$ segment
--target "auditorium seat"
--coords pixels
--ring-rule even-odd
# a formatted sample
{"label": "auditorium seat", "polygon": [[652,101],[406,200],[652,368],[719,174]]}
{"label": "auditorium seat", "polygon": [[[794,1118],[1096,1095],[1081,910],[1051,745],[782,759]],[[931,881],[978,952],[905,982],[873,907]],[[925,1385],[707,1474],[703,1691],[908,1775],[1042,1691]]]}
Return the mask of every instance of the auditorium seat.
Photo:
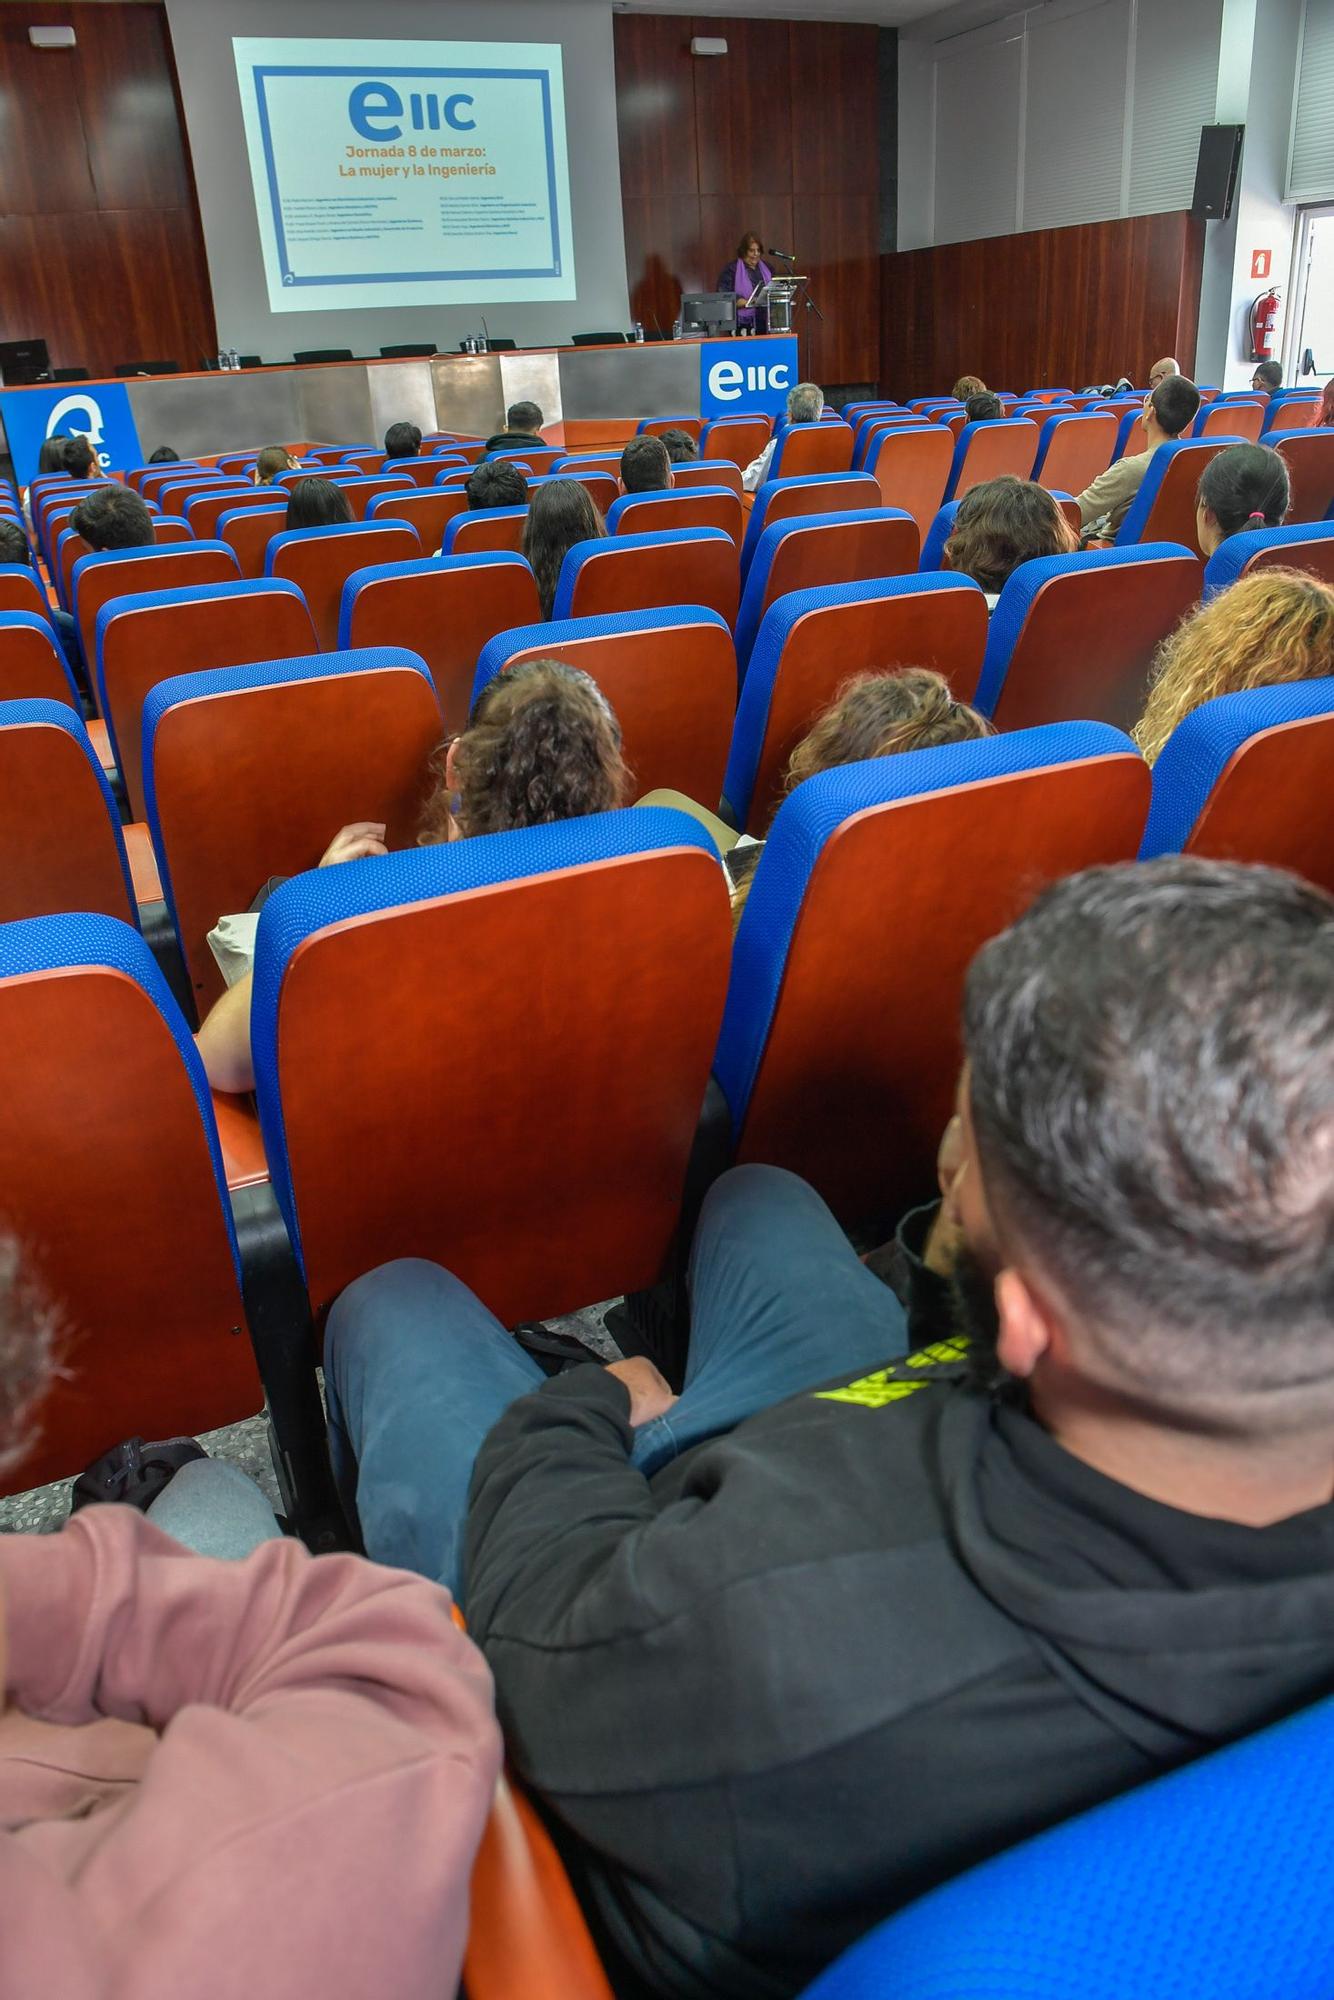
{"label": "auditorium seat", "polygon": [[280,498],[271,498],[268,507],[239,507],[222,513],[217,525],[217,537],[231,547],[243,579],[262,578],[269,541],[285,530],[287,499],[284,493]]}
{"label": "auditorium seat", "polygon": [[1260,401],[1228,401],[1220,400],[1200,410],[1186,433],[1191,438],[1210,438],[1221,435],[1257,444],[1266,422],[1266,405]]}
{"label": "auditorium seat", "polygon": [[1301,430],[1266,432],[1260,442],[1280,451],[1289,470],[1292,492],[1291,505],[1286,519],[1288,525],[1326,520],[1334,513],[1334,425]]}
{"label": "auditorium seat", "polygon": [[811,1182],[846,1226],[871,1225],[887,1234],[907,1207],[930,1197],[936,1185],[936,1152],[952,1106],[960,1058],[959,1014],[964,973],[980,944],[1004,928],[1047,882],[1090,865],[1132,859],[1139,847],[1148,801],[1149,771],[1129,738],[1103,724],[1077,722],[906,753],[815,774],[797,788],[777,813],[740,925],[715,1072],[730,1109],[737,1159],[786,1166]]}
{"label": "auditorium seat", "polygon": [[213,472],[187,472],[179,478],[159,482],[153,497],[155,505],[163,511],[177,512],[182,508],[187,498],[195,493],[212,490],[240,492],[251,490],[251,481],[241,477],[229,477]]}
{"label": "auditorium seat", "polygon": [[[1189,2000],[1326,2000],[1334,1897],[1324,1859],[1325,1828],[1334,1798],[1330,1749],[1334,1731],[1334,1705],[1325,1700],[1081,1814],[981,1863],[888,1919],[807,1987],[802,2000],[1029,2000],[1122,2000],[1131,1994]],[[550,1907],[557,1923],[566,1910],[553,1889]],[[577,1970],[576,1942],[557,1939]],[[491,1988],[474,2000],[496,2000]]]}
{"label": "auditorium seat", "polygon": [[355,521],[364,520],[368,505],[381,495],[415,491],[415,483],[407,474],[385,472],[350,479],[340,482]]}
{"label": "auditorium seat", "polygon": [[942,501],[952,464],[953,450],[948,433],[941,426],[919,425],[879,430],[871,434],[862,469],[877,482],[885,506],[906,510],[916,521],[920,535],[924,535]]}
{"label": "auditorium seat", "polygon": [[[220,455],[214,463],[219,474],[249,477],[253,472],[257,464],[258,453],[253,450]],[[133,479],[134,475],[130,474],[126,478]]]}
{"label": "auditorium seat", "polygon": [[91,671],[95,656],[96,619],[103,605],[113,598],[148,590],[178,590],[236,579],[238,571],[235,555],[224,541],[196,541],[160,547],[120,549],[84,554],[74,566],[71,583],[71,603],[83,656]]}
{"label": "auditorium seat", "polygon": [[1041,426],[1032,477],[1046,489],[1080,493],[1110,466],[1117,433],[1117,420],[1110,414],[1060,414],[1047,416]]}
{"label": "auditorium seat", "polygon": [[399,520],[409,523],[418,534],[422,549],[434,552],[440,550],[447,522],[467,511],[467,496],[461,489],[430,486],[423,490],[403,491],[383,495],[371,501],[366,514],[367,521]]}
{"label": "auditorium seat", "polygon": [[791,592],[822,586],[909,574],[916,570],[919,550],[917,525],[909,514],[897,508],[881,507],[847,512],[798,516],[776,522],[763,532],[748,569],[737,622],[737,657],[743,673],[764,613],[775,600]]}
{"label": "auditorium seat", "polygon": [[269,542],[264,562],[264,575],[283,577],[296,583],[305,597],[322,648],[336,647],[342,588],[348,576],[365,566],[419,558],[422,548],[416,530],[401,520],[379,520],[280,532]]}
{"label": "auditorium seat", "polygon": [[134,820],[145,817],[140,735],[144,703],[151,688],[169,676],[311,654],[319,645],[304,598],[295,584],[277,579],[235,579],[221,583],[135,592],[104,603],[96,618],[93,668],[98,701]]}
{"label": "auditorium seat", "polygon": [[883,504],[879,482],[867,472],[838,474],[818,474],[764,482],[756,492],[742,547],[742,572],[744,577],[765,529],[780,521],[800,515],[866,510]]}
{"label": "auditorium seat", "polygon": [[586,473],[605,473],[618,482],[621,456],[620,451],[608,450],[601,452],[566,453],[560,456],[551,471],[558,476],[577,478]]}
{"label": "auditorium seat", "polygon": [[564,448],[544,445],[539,439],[533,446],[511,446],[484,454],[487,459],[521,459],[535,475],[552,471],[559,459],[565,456]]}
{"label": "auditorium seat", "polygon": [[847,424],[837,422],[803,423],[786,425],[776,431],[774,451],[765,475],[765,483],[782,478],[844,473],[852,469],[853,432]]}
{"label": "auditorium seat", "polygon": [[463,1989],[470,2000],[596,2000],[615,2000],[585,1919],[562,1862],[542,1817],[520,1788],[501,1773],[470,1880],[468,1935],[463,1967]]}
{"label": "auditorium seat", "polygon": [[73,911],[94,911],[137,923],[136,903],[117,808],[81,717],[65,701],[18,699],[0,702],[0,834],[5,860],[0,875],[0,923]]}
{"label": "auditorium seat", "polygon": [[946,485],[946,498],[960,498],[975,485],[1006,474],[1026,479],[1031,475],[1038,442],[1038,426],[1029,418],[1007,418],[966,424],[956,438],[950,473]]}
{"label": "auditorium seat", "polygon": [[984,595],[970,578],[940,575],[892,578],[819,587],[783,596],[765,612],[745,670],[723,791],[736,823],[749,833],[763,834],[780,798],[784,774],[791,752],[852,676],[906,665],[931,668],[945,675],[957,700],[971,700],[987,641],[987,608]]}
{"label": "auditorium seat", "polygon": [[[464,464],[452,466],[439,473],[433,483],[435,487],[453,490],[463,490],[474,468],[466,462]],[[515,461],[516,469],[526,472],[526,467],[522,461]]]}
{"label": "auditorium seat", "polygon": [[1312,425],[1314,412],[1321,399],[1321,391],[1289,391],[1271,400],[1268,406],[1265,422],[1267,430],[1284,431],[1307,428]]}
{"label": "auditorium seat", "polygon": [[339,623],[339,648],[407,647],[423,660],[432,676],[448,733],[457,733],[467,725],[479,654],[492,636],[518,621],[526,627],[541,617],[535,582],[526,560],[511,551],[490,551],[370,567],[353,573],[344,584]]}
{"label": "auditorium seat", "polygon": [[[127,469],[122,475],[125,484],[142,495],[145,483],[150,479],[155,480],[192,471],[203,472],[209,470],[194,459],[186,458],[173,462],[152,462],[143,466]],[[220,458],[215,469],[225,474],[238,470],[235,462],[228,463]],[[255,454],[250,453],[242,455],[253,462]]]}
{"label": "auditorium seat", "polygon": [[275,505],[274,489],[266,485],[239,489],[204,489],[187,496],[183,502],[184,516],[195,536],[201,540],[218,537],[220,523],[226,514],[250,507],[271,508]]}
{"label": "auditorium seat", "polygon": [[[1108,406],[1110,413],[1117,417],[1117,433],[1111,457],[1111,463],[1116,463],[1126,456],[1137,456],[1147,448],[1147,438],[1142,424],[1143,404],[1137,400],[1132,406],[1119,408],[1115,406]],[[1097,413],[1104,413],[1101,406]]]}
{"label": "auditorium seat", "polygon": [[5,1472],[0,1490],[13,1492],[74,1473],[126,1437],[194,1435],[258,1412],[262,1394],[243,1307],[237,1247],[203,1070],[189,1034],[145,943],[130,927],[105,916],[81,914],[0,927],[0,1170],[7,1226],[34,1251],[69,1337],[62,1371],[42,1404],[25,1455]]}
{"label": "auditorium seat", "polygon": [[701,458],[723,457],[745,468],[762,454],[772,435],[772,421],[767,415],[752,413],[711,419],[702,425],[699,438],[699,454]]}
{"label": "auditorium seat", "polygon": [[28,610],[16,611],[0,611],[0,700],[40,699],[64,703],[81,715],[82,711],[77,687],[52,628],[46,617]]}
{"label": "auditorium seat", "polygon": [[741,498],[725,486],[708,486],[624,494],[612,503],[605,516],[609,534],[653,533],[672,528],[717,527],[730,536],[739,551],[745,529]]}
{"label": "auditorium seat", "polygon": [[1173,541],[1189,547],[1196,546],[1196,495],[1200,476],[1217,452],[1244,441],[1235,435],[1215,435],[1207,438],[1176,441],[1157,446],[1139,489],[1114,539],[1119,548],[1135,543]]}
{"label": "auditorium seat", "polygon": [[1143,712],[1150,670],[1157,647],[1199,603],[1203,569],[1199,557],[1184,546],[1156,543],[1029,560],[1018,566],[1004,586],[991,620],[975,704],[1003,730],[1069,720],[1099,720],[1129,730]]}
{"label": "auditorium seat", "polygon": [[666,431],[674,429],[682,431],[698,444],[702,428],[702,419],[698,416],[686,414],[640,418],[636,428],[636,434],[662,435]]}
{"label": "auditorium seat", "polygon": [[199,540],[188,521],[182,516],[163,514],[153,517],[154,542],[159,546]]}
{"label": "auditorium seat", "polygon": [[476,554],[500,551],[521,553],[528,509],[526,504],[521,506],[479,509],[458,513],[445,524],[441,546],[444,555]]}
{"label": "auditorium seat", "polygon": [[35,570],[25,564],[0,564],[0,612],[23,612],[49,623],[50,608]]}
{"label": "auditorium seat", "polygon": [[742,468],[730,461],[713,458],[706,460],[696,460],[673,466],[674,488],[678,491],[690,490],[702,486],[724,486],[740,499],[744,492]]}
{"label": "auditorium seat", "polygon": [[642,610],[685,603],[703,605],[723,616],[730,629],[735,623],[740,595],[735,543],[719,529],[693,529],[585,540],[570,547],[563,560],[551,615],[556,619]]}
{"label": "auditorium seat", "polygon": [[533,624],[502,631],[482,648],[472,698],[506,666],[527,660],[555,658],[587,672],[603,691],[621,725],[624,760],[632,776],[632,797],[668,787],[713,809],[720,796],[736,701],[736,660],[730,631],[717,614],[697,605]]}
{"label": "auditorium seat", "polygon": [[1334,678],[1322,678],[1226,694],[1198,705],[1179,722],[1154,764],[1152,803],[1141,853],[1144,858],[1178,852],[1285,868],[1334,893],[1334,788],[1329,781],[1334,762]]}
{"label": "auditorium seat", "polygon": [[464,462],[457,454],[442,453],[406,458],[390,458],[381,456],[373,468],[377,473],[394,474],[407,479],[416,487],[426,487],[432,484],[439,472],[455,467]]}
{"label": "auditorium seat", "polygon": [[374,446],[360,450],[345,450],[342,454],[339,462],[341,466],[354,469],[360,474],[369,475],[379,471],[384,458],[383,450]]}
{"label": "auditorium seat", "polygon": [[[139,479],[138,490],[146,503],[156,504],[163,487],[179,483],[205,485],[223,483],[214,469],[185,462],[154,466]],[[95,483],[105,484],[105,480]]]}
{"label": "auditorium seat", "polygon": [[[259,1108],[274,1186],[318,1315],[357,1276],[391,1258],[422,1256],[445,1266],[509,1326],[650,1286],[663,1270],[677,1229],[681,1192],[720,1018],[731,942],[729,897],[712,841],[686,814],[652,809],[608,813],[404,852],[382,861],[329,869],[277,890],[259,921],[252,1026]],[[542,979],[541,1007],[534,1006],[534,971],[559,960],[560,977]],[[497,1052],[504,1052],[504,1093],[497,1093]]]}
{"label": "auditorium seat", "polygon": [[619,494],[619,477],[594,470],[577,473],[557,471],[529,481],[530,488],[551,478],[573,479],[583,487],[604,518]]}
{"label": "auditorium seat", "polygon": [[1204,596],[1206,601],[1255,568],[1280,567],[1305,571],[1334,587],[1334,521],[1305,523],[1239,533],[1226,539],[1206,564],[1204,575]]}
{"label": "auditorium seat", "polygon": [[428,761],[443,732],[435,692],[422,660],[402,647],[324,654],[172,677],[153,687],[144,706],[143,731],[146,814],[159,864],[163,890],[201,1015],[224,988],[206,939],[221,915],[246,910],[269,877],[313,870],[340,826],[362,820],[385,822],[390,847],[412,846],[428,784]]}

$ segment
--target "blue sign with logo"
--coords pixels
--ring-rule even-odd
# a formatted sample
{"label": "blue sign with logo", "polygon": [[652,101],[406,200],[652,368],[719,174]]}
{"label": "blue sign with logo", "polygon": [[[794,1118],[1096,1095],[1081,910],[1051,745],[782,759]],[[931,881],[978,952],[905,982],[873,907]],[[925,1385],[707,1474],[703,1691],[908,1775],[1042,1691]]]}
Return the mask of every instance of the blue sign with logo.
{"label": "blue sign with logo", "polygon": [[125,383],[99,383],[95,384],[65,384],[0,393],[0,411],[17,480],[24,487],[36,473],[41,446],[50,436],[87,435],[103,471],[120,471],[141,463],[142,451]]}
{"label": "blue sign with logo", "polygon": [[788,393],[799,381],[798,343],[795,337],[756,338],[736,337],[700,342],[700,414],[705,419],[759,411],[775,415],[782,414]]}

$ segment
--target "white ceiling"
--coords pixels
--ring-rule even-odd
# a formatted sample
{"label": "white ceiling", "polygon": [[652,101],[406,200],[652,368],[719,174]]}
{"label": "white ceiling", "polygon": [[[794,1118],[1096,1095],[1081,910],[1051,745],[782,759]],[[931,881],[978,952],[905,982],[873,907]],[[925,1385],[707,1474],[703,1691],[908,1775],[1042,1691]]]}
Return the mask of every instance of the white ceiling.
{"label": "white ceiling", "polygon": [[698,15],[872,22],[887,26],[900,26],[919,21],[957,4],[957,0],[691,0],[613,0],[614,10]]}

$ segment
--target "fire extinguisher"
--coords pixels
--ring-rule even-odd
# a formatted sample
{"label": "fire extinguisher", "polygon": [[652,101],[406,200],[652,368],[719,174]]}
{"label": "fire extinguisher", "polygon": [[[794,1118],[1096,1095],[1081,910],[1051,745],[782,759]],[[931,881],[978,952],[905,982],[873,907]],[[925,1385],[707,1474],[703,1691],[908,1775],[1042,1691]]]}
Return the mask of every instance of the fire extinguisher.
{"label": "fire extinguisher", "polygon": [[1280,290],[1273,287],[1254,301],[1250,315],[1252,361],[1259,362],[1273,358],[1275,345],[1275,330],[1279,312]]}

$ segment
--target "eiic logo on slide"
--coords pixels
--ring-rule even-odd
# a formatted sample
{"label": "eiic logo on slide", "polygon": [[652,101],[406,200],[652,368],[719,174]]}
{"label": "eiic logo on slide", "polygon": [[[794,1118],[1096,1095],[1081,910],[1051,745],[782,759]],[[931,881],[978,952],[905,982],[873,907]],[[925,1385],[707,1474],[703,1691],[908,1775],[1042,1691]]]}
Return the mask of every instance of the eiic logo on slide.
{"label": "eiic logo on slide", "polygon": [[51,436],[80,434],[88,437],[103,471],[120,470],[140,463],[142,454],[126,384],[111,383],[75,390],[62,386],[16,390],[0,394],[0,410],[17,479],[25,486],[36,472],[41,445]]}
{"label": "eiic logo on slide", "polygon": [[788,393],[799,377],[796,338],[758,342],[734,338],[700,343],[700,412],[706,418],[759,411],[771,414],[782,413]]}

